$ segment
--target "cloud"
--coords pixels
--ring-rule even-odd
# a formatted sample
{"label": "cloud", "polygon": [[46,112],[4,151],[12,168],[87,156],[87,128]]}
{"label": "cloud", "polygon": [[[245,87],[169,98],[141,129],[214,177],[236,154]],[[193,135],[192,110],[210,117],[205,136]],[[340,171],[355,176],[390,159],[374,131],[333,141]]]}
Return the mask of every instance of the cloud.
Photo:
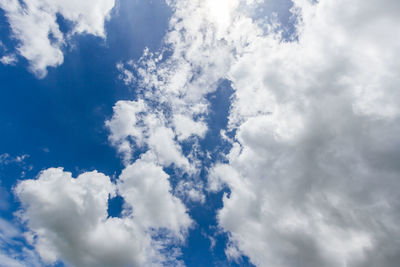
{"label": "cloud", "polygon": [[[47,169],[35,180],[22,181],[15,189],[24,206],[21,214],[31,231],[35,248],[48,263],[60,259],[78,266],[114,266],[160,264],[171,259],[161,252],[166,245],[155,238],[153,230],[167,230],[168,243],[183,239],[191,222],[181,201],[170,192],[204,203],[203,186],[199,177],[202,162],[198,158],[198,140],[204,137],[207,130],[206,120],[210,106],[206,96],[216,90],[221,79],[229,79],[234,90],[229,116],[228,132],[232,135],[230,151],[223,162],[217,162],[210,170],[207,187],[211,192],[228,188],[217,216],[219,226],[228,233],[229,240],[224,252],[232,261],[245,254],[256,266],[353,266],[397,266],[399,261],[399,225],[400,212],[398,152],[400,116],[398,87],[400,74],[397,61],[400,44],[399,33],[399,3],[393,0],[352,1],[351,5],[343,0],[295,0],[292,11],[296,29],[290,38],[282,38],[282,28],[272,15],[262,23],[251,16],[263,1],[182,1],[169,2],[174,12],[162,51],[153,53],[146,49],[141,59],[117,64],[124,82],[138,87],[135,100],[116,102],[112,118],[105,122],[110,131],[109,140],[123,156],[125,168],[115,186],[106,176],[95,172],[82,174],[75,179],[61,169]],[[126,200],[122,218],[107,218],[107,202],[109,197],[118,193]],[[181,178],[173,189],[164,168],[172,166]]]}
{"label": "cloud", "polygon": [[15,64],[17,61],[16,55],[14,54],[6,54],[8,55],[4,55],[0,58],[0,62],[5,65],[15,65]]}
{"label": "cloud", "polygon": [[203,193],[203,189],[204,185],[203,182],[196,179],[191,180],[187,179],[181,179],[177,184],[175,188],[175,194],[179,196],[181,198],[187,201],[197,202],[203,204],[205,203],[205,196]]}
{"label": "cloud", "polygon": [[9,53],[7,48],[0,39],[0,50],[3,55],[0,58],[0,63],[2,63],[4,65],[15,65],[15,64],[18,60],[15,54],[13,53]]}
{"label": "cloud", "polygon": [[[12,31],[13,37],[19,41],[17,49],[19,54],[28,60],[30,65],[30,69],[37,77],[42,78],[47,75],[47,68],[59,66],[63,61],[63,54],[62,49],[67,44],[70,37],[75,34],[90,34],[104,38],[105,37],[104,26],[105,21],[109,19],[110,13],[115,4],[115,0],[87,1],[67,1],[59,0],[55,1],[13,0],[0,0],[0,7],[4,10]],[[61,16],[72,25],[71,30],[67,33],[60,32],[60,26],[57,20],[57,16]]]}
{"label": "cloud", "polygon": [[0,219],[0,247],[4,247],[6,243],[11,243],[15,242],[12,240],[17,237],[21,236],[19,229],[17,229],[14,225],[7,221],[1,218]]}
{"label": "cloud", "polygon": [[4,255],[0,253],[0,265],[4,266],[15,267],[23,267],[27,266],[23,262],[13,258],[7,255]]}
{"label": "cloud", "polygon": [[187,158],[182,155],[181,147],[175,141],[175,135],[172,129],[168,125],[166,120],[161,111],[153,107],[149,107],[144,100],[140,99],[137,101],[118,101],[113,108],[114,112],[113,116],[110,120],[106,121],[106,125],[110,130],[111,133],[109,139],[122,155],[127,163],[131,160],[135,147],[137,150],[144,149],[148,149],[155,161],[165,167],[175,164],[177,167],[189,170],[191,167]]}
{"label": "cloud", "polygon": [[[215,4],[210,1],[171,1],[170,6],[175,11],[170,20],[171,30],[165,35],[163,50],[153,53],[146,49],[139,61],[129,61],[125,64],[119,64],[118,68],[122,74],[122,78],[129,84],[136,85],[140,88],[138,97],[144,101],[149,101],[164,112],[160,115],[174,131],[181,142],[191,137],[203,137],[207,129],[204,119],[208,112],[208,103],[206,96],[217,89],[220,79],[224,77],[233,58],[232,49],[224,39],[223,32],[227,31],[226,25],[231,19],[231,10],[236,6],[238,1],[223,1],[221,9],[223,19],[219,16],[209,16],[210,11],[219,12],[213,9]],[[224,10],[225,5],[231,9]],[[134,74],[135,79],[131,78]]]}
{"label": "cloud", "polygon": [[19,156],[12,157],[7,153],[2,153],[4,154],[0,154],[0,165],[18,164],[25,164],[25,160],[30,157],[28,154],[22,154]]}
{"label": "cloud", "polygon": [[126,167],[121,174],[118,181],[118,191],[128,205],[133,208],[133,216],[141,218],[139,223],[146,228],[165,228],[170,229],[178,236],[182,235],[187,228],[191,225],[191,221],[186,212],[186,208],[179,199],[171,195],[171,187],[168,179],[169,177],[163,170],[161,166],[156,165],[150,155],[146,154],[131,165]]}
{"label": "cloud", "polygon": [[20,267],[25,266],[42,266],[42,265],[35,252],[28,248],[21,248],[18,246],[22,246],[22,242],[21,242],[23,235],[20,229],[10,222],[0,218],[0,266]]}
{"label": "cloud", "polygon": [[27,154],[22,154],[19,156],[12,156],[7,153],[2,153],[4,154],[0,154],[0,169],[4,170],[6,168],[13,168],[17,167],[21,172],[21,178],[25,176],[27,173],[33,169],[33,165],[28,163],[30,162],[27,159],[31,156]]}
{"label": "cloud", "polygon": [[279,32],[273,31],[265,35],[251,35],[251,31],[241,31],[249,41],[244,51],[232,65],[227,75],[235,91],[230,113],[230,129],[236,132],[231,151],[227,156],[228,163],[217,163],[209,175],[209,187],[214,191],[228,186],[230,193],[223,198],[224,207],[218,213],[219,225],[231,235],[227,253],[234,257],[245,253],[256,266],[394,266],[398,265],[399,243],[392,237],[400,234],[397,223],[400,213],[398,170],[396,163],[400,155],[395,148],[400,140],[397,134],[399,122],[398,95],[399,75],[396,59],[400,42],[395,25],[399,24],[398,12],[400,7],[395,1],[352,1],[351,6],[347,2],[325,0],[315,3],[308,1],[296,1],[293,11],[298,16],[297,41],[283,42]]}
{"label": "cloud", "polygon": [[[259,266],[396,266],[399,243],[391,237],[400,235],[396,223],[399,215],[398,172],[396,165],[399,155],[394,148],[399,142],[397,136],[399,117],[397,85],[399,84],[396,58],[400,40],[396,37],[399,5],[394,1],[353,1],[351,8],[343,1],[326,0],[317,2],[294,0],[293,15],[297,20],[295,30],[288,42],[283,39],[281,26],[272,18],[266,26],[251,18],[249,9],[257,9],[259,2],[222,1],[217,4],[206,1],[172,1],[175,12],[171,22],[171,29],[165,39],[172,55],[164,60],[162,53],[157,55],[145,50],[143,58],[136,63],[127,63],[134,70],[128,74],[137,73],[139,86],[145,89],[142,99],[152,101],[168,107],[168,112],[160,113],[165,124],[172,129],[178,141],[193,134],[180,129],[178,117],[184,115],[193,122],[208,115],[207,93],[215,91],[219,79],[230,79],[234,92],[227,129],[235,134],[231,150],[227,157],[228,163],[217,163],[209,174],[209,189],[215,191],[227,186],[231,192],[223,198],[224,207],[218,213],[219,225],[231,236],[225,253],[234,259],[245,253],[253,263]],[[126,77],[127,69],[122,69]],[[196,131],[196,127],[187,127]]]}
{"label": "cloud", "polygon": [[[21,181],[15,188],[15,194],[20,199],[23,208],[19,212],[19,216],[27,225],[30,231],[26,234],[30,242],[46,264],[52,264],[59,260],[75,266],[161,266],[166,261],[176,260],[167,253],[161,253],[165,246],[169,246],[182,239],[186,230],[190,226],[191,222],[182,203],[177,199],[170,195],[166,174],[159,167],[146,163],[141,160],[123,171],[119,180],[118,188],[122,195],[133,210],[133,215],[128,210],[123,211],[124,216],[120,218],[108,217],[107,211],[109,198],[116,195],[116,186],[110,181],[109,177],[95,171],[84,173],[75,178],[69,173],[60,168],[47,169],[40,173],[37,179]],[[153,235],[158,235],[158,230],[167,231],[168,235],[165,239],[153,239]],[[162,208],[162,214],[156,211],[160,209],[159,204]]]}
{"label": "cloud", "polygon": [[[154,159],[155,163],[165,167],[172,166],[184,175],[189,175],[188,179],[179,182],[175,191],[181,196],[188,200],[204,202],[203,185],[199,176],[201,163],[196,157],[198,140],[204,137],[208,129],[205,120],[208,114],[209,104],[206,96],[217,89],[220,79],[224,77],[228,70],[233,57],[232,49],[223,38],[223,33],[227,31],[226,24],[232,20],[231,11],[222,8],[226,6],[232,9],[238,5],[237,1],[222,3],[221,12],[227,12],[222,20],[219,16],[209,16],[210,10],[215,11],[212,1],[206,1],[206,5],[201,1],[170,1],[170,7],[175,11],[170,20],[171,30],[165,35],[163,48],[157,52],[152,52],[145,48],[142,58],[136,61],[130,60],[125,63],[118,63],[117,68],[121,73],[120,78],[129,86],[136,86],[136,101],[119,101],[115,104],[113,117],[105,123],[110,131],[109,140],[122,155],[127,164],[135,153],[149,153]],[[189,153],[184,153],[183,145],[190,143],[192,148]]]}

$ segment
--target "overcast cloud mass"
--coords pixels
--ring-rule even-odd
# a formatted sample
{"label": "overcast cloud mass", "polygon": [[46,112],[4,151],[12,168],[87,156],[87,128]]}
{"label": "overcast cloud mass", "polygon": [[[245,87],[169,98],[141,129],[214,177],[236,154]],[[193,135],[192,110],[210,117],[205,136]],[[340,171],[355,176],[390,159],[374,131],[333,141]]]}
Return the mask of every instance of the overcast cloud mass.
{"label": "overcast cloud mass", "polygon": [[[19,167],[19,177],[2,177],[0,204],[0,266],[234,266],[291,267],[395,267],[400,265],[400,93],[400,2],[396,0],[295,0],[289,1],[261,0],[172,0],[157,3],[169,12],[158,45],[138,47],[140,54],[119,57],[110,63],[109,79],[121,85],[129,94],[117,97],[107,108],[109,112],[98,115],[102,120],[100,130],[106,137],[95,141],[112,147],[121,166],[108,173],[102,172],[103,166],[94,166],[46,163],[35,167],[27,162],[34,156],[10,156],[7,151],[0,151],[0,171]],[[72,74],[63,66],[64,58],[87,44],[82,41],[91,36],[109,53],[114,49],[107,37],[117,31],[136,46],[138,41],[128,39],[129,32],[111,27],[114,17],[122,17],[129,13],[139,17],[134,8],[128,12],[123,10],[124,1],[105,0],[95,1],[0,0],[0,4],[9,34],[0,44],[0,62],[9,70],[21,64],[24,71],[45,82],[57,80],[50,68],[67,77]],[[109,205],[117,198],[121,202],[118,209]],[[95,84],[87,83],[79,89],[86,90]],[[131,26],[137,29],[146,27],[139,23]],[[78,60],[68,59],[77,69]],[[51,153],[41,146],[42,153]]]}

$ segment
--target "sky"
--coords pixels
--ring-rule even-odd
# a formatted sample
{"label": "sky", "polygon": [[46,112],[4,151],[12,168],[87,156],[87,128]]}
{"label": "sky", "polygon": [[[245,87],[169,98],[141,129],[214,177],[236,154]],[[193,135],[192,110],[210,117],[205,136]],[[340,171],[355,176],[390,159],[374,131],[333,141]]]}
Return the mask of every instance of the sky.
{"label": "sky", "polygon": [[368,267],[396,267],[400,265],[400,107],[400,66],[398,62],[400,47],[400,3],[396,0],[125,0],[0,0],[0,266],[119,267],[154,266]]}

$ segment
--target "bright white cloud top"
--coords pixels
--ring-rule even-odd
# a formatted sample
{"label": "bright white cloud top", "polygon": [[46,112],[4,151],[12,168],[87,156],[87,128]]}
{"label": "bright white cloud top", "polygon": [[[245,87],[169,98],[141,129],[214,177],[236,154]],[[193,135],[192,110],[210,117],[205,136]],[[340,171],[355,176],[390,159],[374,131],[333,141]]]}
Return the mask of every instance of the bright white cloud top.
{"label": "bright white cloud top", "polygon": [[[318,1],[294,0],[292,12],[296,22],[291,40],[282,37],[282,28],[272,16],[262,22],[252,17],[260,7],[269,4],[262,1],[227,1],[177,0],[170,3],[173,13],[163,50],[151,52],[146,48],[141,60],[117,64],[122,78],[129,87],[133,84],[139,88],[135,99],[117,102],[114,107],[114,115],[105,123],[110,131],[109,141],[121,154],[126,166],[115,185],[106,176],[96,172],[84,173],[75,179],[61,169],[47,169],[36,180],[21,181],[15,190],[24,207],[19,214],[27,223],[35,248],[45,262],[50,263],[60,259],[76,266],[150,266],[171,264],[175,255],[165,254],[162,247],[184,241],[188,230],[193,225],[184,203],[189,200],[204,203],[206,193],[229,189],[223,198],[223,206],[217,213],[218,225],[230,236],[225,252],[232,261],[245,254],[254,265],[283,267],[300,266],[344,266],[360,267],[398,266],[400,261],[400,182],[399,153],[400,137],[400,67],[398,62],[400,47],[400,3],[396,0],[322,0]],[[23,13],[21,3],[13,0],[12,5],[1,2],[9,17],[13,30],[21,41],[20,53],[30,61],[34,72],[44,76],[46,66],[58,66],[62,61],[61,45],[65,38],[56,25],[55,16],[58,12],[76,24],[71,34],[84,32],[104,37],[104,22],[115,2],[107,1],[84,4],[79,3],[27,2],[29,13]],[[231,147],[223,162],[215,162],[209,171],[207,186],[203,186],[200,171],[202,164],[197,155],[207,153],[199,149],[198,142],[209,130],[205,120],[211,111],[207,95],[217,90],[218,81],[229,79],[234,90],[229,115],[229,125],[224,131],[232,134]],[[118,194],[126,201],[122,218],[107,218],[107,199]],[[172,166],[184,176],[173,190],[165,169]],[[38,15],[50,18],[44,26],[33,24],[40,33],[36,34],[24,26]],[[153,239],[156,232],[167,230],[165,241]],[[192,142],[192,151],[184,154],[184,142]],[[52,44],[48,36],[50,31],[58,42]],[[42,41],[48,49],[43,53]],[[135,160],[134,153],[141,154]]]}
{"label": "bright white cloud top", "polygon": [[[105,21],[109,19],[110,13],[115,4],[114,0],[87,1],[69,0],[27,0],[23,1],[15,0],[0,0],[0,7],[5,11],[14,36],[19,42],[18,53],[29,61],[31,71],[41,79],[47,74],[47,67],[56,67],[63,63],[63,54],[62,49],[73,34],[90,34],[105,38],[104,25]],[[60,26],[57,20],[57,16],[61,16],[72,25],[71,30],[67,33],[60,32]],[[13,59],[9,57],[1,59],[3,63],[9,64],[16,59]]]}
{"label": "bright white cloud top", "polygon": [[[178,198],[171,196],[167,176],[161,168],[143,160],[139,160],[133,165],[128,167],[121,174],[118,185],[118,190],[131,208],[127,207],[123,218],[108,218],[107,208],[108,198],[116,195],[116,187],[107,176],[96,172],[83,173],[76,178],[72,178],[71,173],[65,172],[60,168],[47,169],[40,174],[36,180],[28,180],[21,182],[14,191],[21,201],[24,209],[20,216],[22,220],[27,222],[29,228],[28,239],[46,264],[52,264],[59,260],[77,266],[161,266],[163,262],[172,260],[159,253],[169,242],[181,240],[191,221],[186,213],[185,208]],[[152,234],[156,234],[158,229],[167,230],[168,237],[164,242],[152,240]]]}

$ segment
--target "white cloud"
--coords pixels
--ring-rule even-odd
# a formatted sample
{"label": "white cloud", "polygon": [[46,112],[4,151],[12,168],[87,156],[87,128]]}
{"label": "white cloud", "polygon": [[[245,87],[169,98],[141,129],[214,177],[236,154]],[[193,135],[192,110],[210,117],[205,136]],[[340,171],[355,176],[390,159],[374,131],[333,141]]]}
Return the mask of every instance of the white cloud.
{"label": "white cloud", "polygon": [[175,164],[175,166],[190,171],[192,168],[187,158],[182,155],[181,147],[175,141],[175,134],[168,125],[161,111],[157,110],[156,108],[152,109],[141,99],[137,101],[119,101],[115,104],[113,117],[105,123],[111,132],[109,139],[113,145],[117,147],[118,151],[122,154],[126,164],[131,160],[134,149],[147,149],[155,161],[165,167]]}
{"label": "white cloud", "polygon": [[[218,83],[225,75],[233,58],[232,48],[221,34],[227,31],[226,25],[232,18],[231,10],[226,11],[223,9],[219,10],[226,13],[222,22],[220,16],[209,16],[211,9],[214,14],[220,11],[213,9],[219,7],[209,1],[175,1],[170,4],[174,11],[173,15],[170,21],[171,29],[166,35],[164,45],[165,49],[157,53],[152,53],[146,48],[141,59],[136,62],[131,61],[123,66],[119,65],[119,69],[123,74],[124,80],[130,81],[135,80],[141,89],[141,98],[147,101],[149,100],[168,111],[163,114],[164,118],[175,130],[178,138],[182,141],[192,136],[203,137],[206,131],[206,125],[202,122],[208,111],[208,103],[206,96],[217,89]],[[223,1],[222,7],[227,6],[232,9],[237,5],[236,1]],[[137,74],[137,80],[131,78],[131,67]],[[169,56],[164,55],[171,52]]]}
{"label": "white cloud", "polygon": [[26,265],[22,262],[18,260],[8,256],[9,255],[4,255],[0,253],[0,264],[1,266],[16,267],[25,267]]}
{"label": "white cloud", "polygon": [[[23,208],[19,213],[19,217],[26,222],[30,232],[26,235],[45,263],[51,264],[59,260],[63,261],[74,266],[162,266],[163,262],[172,260],[169,255],[160,253],[168,240],[153,240],[152,236],[161,228],[168,230],[171,236],[181,239],[184,233],[191,223],[183,205],[179,200],[170,195],[166,176],[159,167],[139,161],[122,172],[118,187],[128,204],[132,205],[135,212],[133,215],[124,210],[122,218],[112,218],[107,216],[108,198],[116,195],[116,187],[107,176],[95,171],[81,174],[76,178],[72,178],[71,173],[65,172],[60,168],[48,169],[39,174],[38,179],[21,181],[15,188],[15,192],[22,204]],[[163,204],[162,214],[157,213],[154,209],[159,209],[158,204]]]}
{"label": "white cloud", "polygon": [[176,194],[181,198],[187,201],[197,202],[200,203],[204,204],[205,202],[205,196],[203,193],[203,186],[204,188],[203,182],[198,180],[199,179],[187,180],[189,179],[183,180],[183,179],[178,182],[178,183],[175,189],[175,194]]}
{"label": "white cloud", "polygon": [[25,266],[30,266],[37,267],[43,265],[38,258],[37,254],[33,251],[27,248],[21,248],[17,251],[15,248],[22,245],[21,240],[23,236],[22,231],[10,222],[0,218],[0,266],[20,267]]}
{"label": "white cloud", "polygon": [[7,153],[2,153],[4,154],[0,154],[0,165],[7,165],[15,163],[16,164],[24,164],[25,159],[29,158],[30,156],[27,154],[22,154],[19,156],[14,156],[16,157],[11,156]]}
{"label": "white cloud", "polygon": [[[151,155],[156,163],[166,167],[173,165],[190,176],[191,181],[182,181],[178,184],[177,193],[186,199],[193,201],[204,202],[204,196],[202,192],[202,183],[193,176],[198,175],[200,162],[195,158],[196,140],[205,136],[207,129],[205,121],[208,111],[207,95],[217,89],[218,83],[225,75],[233,58],[232,49],[223,38],[227,26],[233,17],[229,9],[222,20],[217,16],[209,17],[210,10],[216,14],[215,5],[210,0],[205,4],[201,1],[175,1],[170,3],[174,13],[170,21],[171,29],[165,36],[164,49],[156,53],[152,53],[146,48],[143,55],[137,62],[129,61],[125,64],[120,63],[116,65],[121,74],[121,78],[126,84],[136,83],[138,93],[136,101],[119,101],[114,107],[113,117],[106,124],[110,130],[111,134],[109,138],[111,142],[123,156],[126,162],[130,161],[134,152],[143,149]],[[193,143],[193,152],[186,156],[183,154],[182,144],[188,141]],[[222,7],[227,6],[233,9],[238,3],[225,1]],[[170,51],[171,55],[164,57]]]}
{"label": "white cloud", "polygon": [[[150,124],[149,129],[149,135],[148,144],[152,150],[153,150],[158,162],[159,162],[164,166],[169,166],[174,163],[179,167],[183,168],[187,168],[189,170],[190,166],[188,160],[182,155],[180,146],[176,144],[174,140],[175,136],[172,130],[164,126],[159,126],[154,124]],[[149,119],[155,122],[157,118],[151,118]]]}
{"label": "white cloud", "polygon": [[[29,62],[31,71],[41,79],[47,74],[47,68],[59,66],[63,61],[63,54],[62,49],[66,44],[71,36],[75,34],[90,34],[105,38],[104,25],[105,21],[109,19],[110,13],[115,4],[115,0],[87,1],[67,1],[61,0],[53,1],[47,0],[43,1],[29,0],[0,0],[0,7],[4,10],[14,36],[19,42],[17,49],[20,55],[26,58]],[[71,31],[66,34],[62,33],[57,22],[57,15],[61,16],[73,25]]]}
{"label": "white cloud", "polygon": [[126,161],[129,161],[131,159],[133,151],[132,152],[133,146],[128,138],[132,138],[135,143],[139,146],[143,146],[144,142],[144,131],[141,126],[140,122],[142,121],[142,114],[147,111],[147,107],[143,100],[137,101],[119,101],[114,105],[113,110],[113,117],[104,124],[109,128],[111,133],[109,137],[111,144],[117,147],[119,153],[121,153]]}
{"label": "white cloud", "polygon": [[216,165],[210,174],[209,189],[218,190],[223,186],[229,187],[231,193],[223,198],[224,205],[218,215],[219,225],[229,232],[231,242],[226,252],[234,258],[245,253],[256,266],[394,266],[398,263],[399,243],[392,237],[400,235],[400,229],[396,223],[400,213],[398,169],[395,163],[400,159],[400,154],[394,149],[400,141],[397,134],[400,115],[398,107],[399,96],[396,89],[399,84],[397,60],[400,42],[398,31],[400,6],[394,1],[340,1],[322,0],[315,4],[310,1],[295,1],[296,11],[301,17],[298,27],[298,41],[284,43],[278,34],[252,35],[250,31],[241,31],[249,41],[227,74],[235,91],[230,116],[230,129],[237,130],[233,146],[228,156],[229,163]]}
{"label": "white cloud", "polygon": [[207,130],[207,125],[203,122],[199,121],[195,121],[191,118],[181,114],[177,114],[179,115],[174,116],[173,121],[176,128],[175,130],[177,134],[178,139],[180,140],[184,140],[188,138],[193,135],[199,136],[200,137],[204,137],[205,134]]}
{"label": "white cloud", "polygon": [[15,64],[17,61],[16,55],[12,54],[6,54],[8,55],[4,55],[0,58],[0,62],[5,65],[15,65]]}
{"label": "white cloud", "polygon": [[133,207],[133,216],[140,218],[140,224],[146,228],[164,228],[171,229],[178,236],[182,235],[191,224],[191,220],[186,213],[186,209],[180,200],[171,194],[172,190],[168,179],[169,177],[163,170],[161,166],[156,165],[151,158],[149,159],[146,154],[140,159],[133,164],[126,167],[121,174],[118,181],[118,191],[129,206]]}
{"label": "white cloud", "polygon": [[13,167],[17,167],[20,169],[21,173],[21,177],[24,177],[27,172],[32,170],[33,169],[33,165],[28,163],[27,160],[30,156],[27,154],[23,154],[19,156],[12,156],[7,153],[2,153],[4,154],[0,154],[0,168],[7,167],[5,166],[11,165]]}
{"label": "white cloud", "polygon": [[12,243],[14,238],[19,237],[21,234],[19,230],[13,225],[9,222],[1,218],[0,219],[0,247],[4,247],[5,245],[5,243]]}
{"label": "white cloud", "polygon": [[3,54],[0,58],[0,63],[2,63],[4,65],[15,65],[15,64],[18,60],[15,54],[13,53],[9,53],[7,48],[0,39],[0,48],[1,54]]}

